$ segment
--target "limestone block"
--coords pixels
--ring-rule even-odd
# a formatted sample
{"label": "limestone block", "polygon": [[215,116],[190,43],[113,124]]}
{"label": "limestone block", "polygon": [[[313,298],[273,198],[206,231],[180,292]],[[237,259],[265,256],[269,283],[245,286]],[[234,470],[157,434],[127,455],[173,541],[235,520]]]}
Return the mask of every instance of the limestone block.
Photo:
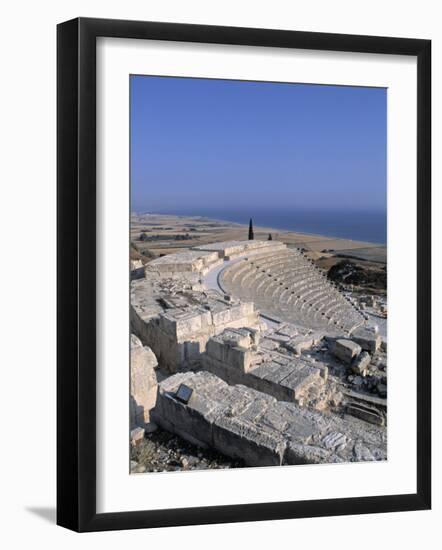
{"label": "limestone block", "polygon": [[232,259],[248,254],[254,254],[258,252],[264,251],[268,252],[280,250],[286,248],[286,245],[277,241],[229,241],[197,246],[194,250],[209,251],[217,251],[219,258]]}
{"label": "limestone block", "polygon": [[232,348],[230,347],[228,348],[227,359],[227,363],[233,367],[241,370],[245,372],[249,371],[253,355],[251,351],[246,348],[237,346]]}
{"label": "limestone block", "polygon": [[352,332],[352,338],[356,343],[360,345],[362,349],[371,352],[375,352],[380,348],[381,342],[381,338],[379,334],[377,334],[377,330],[370,327],[361,327]]}
{"label": "limestone block", "polygon": [[312,335],[298,335],[286,342],[285,347],[290,351],[291,351],[297,355],[301,355],[302,352],[311,348],[314,344],[314,340]]}
{"label": "limestone block", "polygon": [[184,360],[190,362],[195,360],[199,357],[202,352],[202,343],[199,341],[185,341],[184,344]]}
{"label": "limestone block", "polygon": [[336,450],[340,448],[341,446],[345,446],[347,442],[346,436],[339,432],[332,431],[327,434],[323,437],[322,442],[323,446],[327,449],[331,449]]}
{"label": "limestone block", "polygon": [[194,310],[188,311],[178,316],[177,315],[176,328],[176,335],[178,340],[190,336],[194,335],[198,333],[202,330],[203,324],[203,317],[202,312],[195,308]]}
{"label": "limestone block", "polygon": [[238,306],[241,313],[240,314],[241,317],[246,317],[254,314],[255,312],[255,307],[253,302],[243,302]]}
{"label": "limestone block", "polygon": [[225,344],[231,346],[237,346],[249,349],[252,343],[251,334],[247,330],[235,329],[225,329],[220,336]]}
{"label": "limestone block", "polygon": [[[160,382],[156,406],[152,414],[154,421],[165,429],[174,433],[195,444],[202,446],[212,445],[212,425],[214,420],[228,404],[223,402],[222,388],[228,385],[216,377],[204,372],[196,374],[189,372],[174,375]],[[174,395],[182,382],[193,390],[192,397],[187,405],[176,399]]]}
{"label": "limestone block", "polygon": [[140,426],[143,427],[149,420],[149,414],[151,409],[155,406],[157,390],[157,384],[156,375],[154,369],[158,364],[155,356],[149,348],[143,346],[140,340],[135,335],[131,335],[130,376],[130,422],[132,427]]}
{"label": "limestone block", "polygon": [[165,332],[173,336],[175,336],[177,332],[177,322],[175,318],[171,316],[168,312],[164,312],[166,313],[162,313],[159,317],[159,327]]}
{"label": "limestone block", "polygon": [[[236,300],[226,301],[219,293],[207,291],[194,291],[195,284],[182,275],[174,280],[151,274],[150,278],[131,282],[131,328],[142,340],[143,344],[151,347],[163,367],[174,373],[187,362],[186,367],[198,360],[200,354],[204,352],[207,340],[212,336],[218,334],[228,327],[258,327],[260,322],[252,303],[244,306]],[[251,338],[249,330],[248,337],[240,341],[243,347],[247,347],[246,340]]]}
{"label": "limestone block", "polygon": [[211,423],[196,411],[192,412],[189,407],[175,399],[172,394],[164,393],[159,393],[156,406],[152,413],[152,417],[154,422],[166,430],[176,434],[182,437],[188,441],[199,446],[208,447],[211,442]]}
{"label": "limestone block", "polygon": [[269,430],[265,431],[260,426],[253,423],[242,420],[241,417],[237,418],[223,415],[216,419],[213,425],[213,446],[221,452],[228,450],[230,456],[244,460],[249,466],[281,466],[284,455],[286,443],[282,435],[275,431]]}
{"label": "limestone block", "polygon": [[331,350],[334,355],[342,361],[346,363],[351,363],[353,359],[359,355],[361,351],[361,346],[355,342],[350,340],[342,339],[338,339],[332,344],[332,348]]}
{"label": "limestone block", "polygon": [[292,371],[290,375],[280,382],[281,385],[289,389],[293,392],[292,400],[299,402],[305,397],[305,394],[309,387],[315,384],[322,386],[324,383],[324,379],[321,375],[321,370],[317,368],[306,365],[297,365]]}
{"label": "limestone block", "polygon": [[201,321],[201,329],[202,331],[206,331],[213,325],[211,311],[209,310],[204,311],[200,310],[199,310]]}
{"label": "limestone block", "polygon": [[310,445],[306,445],[295,442],[291,442],[287,447],[284,459],[284,462],[288,464],[298,465],[305,464],[314,464],[325,463],[329,461],[330,452],[322,448]]}
{"label": "limestone block", "polygon": [[[159,386],[157,404],[153,413],[155,423],[195,444],[211,447],[228,456],[242,459],[250,466],[336,462],[362,460],[384,460],[386,456],[385,429],[349,416],[345,418],[329,413],[325,416],[315,411],[300,408],[296,404],[277,401],[272,397],[242,385],[230,386],[212,374],[202,371],[196,373],[190,372],[176,374],[162,381]],[[193,390],[191,399],[186,405],[175,398],[175,393],[182,382]]]}
{"label": "limestone block", "polygon": [[156,259],[147,264],[146,269],[146,277],[150,273],[156,273],[160,274],[164,277],[168,277],[172,274],[177,274],[199,272],[206,266],[217,261],[219,257],[216,252],[207,252],[195,250],[191,250],[185,252],[170,254]]}
{"label": "limestone block", "polygon": [[197,307],[192,310],[185,310],[178,308],[170,309],[159,315],[159,323],[162,330],[180,341],[189,336],[195,335],[203,330],[203,327],[207,327],[210,321],[210,312],[204,311]]}
{"label": "limestone block", "polygon": [[[206,349],[207,356],[214,359],[219,362],[228,367],[246,372],[250,369],[254,353],[248,348],[237,346],[231,346],[236,342],[232,341],[226,341],[220,337],[210,338],[207,344]],[[225,331],[221,336],[225,337]]]}
{"label": "limestone block", "polygon": [[207,355],[216,359],[219,361],[224,362],[226,361],[226,357],[227,351],[226,347],[223,342],[216,338],[212,338],[208,340],[206,347],[206,351]]}
{"label": "limestone block", "polygon": [[234,322],[244,318],[248,316],[249,314],[248,310],[243,306],[246,304],[237,304],[239,305],[230,306],[228,312],[229,310],[229,316],[225,319],[221,318],[223,317],[214,318],[214,322],[216,325],[224,323]]}
{"label": "limestone block", "polygon": [[279,348],[279,343],[269,339],[270,338],[265,337],[265,338],[261,340],[260,347],[260,348],[264,350],[271,351],[275,350]]}
{"label": "limestone block", "polygon": [[[215,312],[214,310],[212,313],[212,321],[215,326],[228,324],[232,319],[231,315],[235,316],[235,310],[237,310],[237,308],[226,308]],[[236,315],[238,315],[237,313],[236,311]]]}
{"label": "limestone block", "polygon": [[368,367],[372,358],[368,352],[364,351],[357,357],[353,361],[351,367],[352,370],[355,374],[365,376],[367,373]]}
{"label": "limestone block", "polygon": [[386,423],[382,415],[374,409],[371,410],[365,407],[358,405],[354,403],[350,403],[346,405],[346,409],[347,413],[351,415],[376,425],[382,426]]}
{"label": "limestone block", "polygon": [[269,334],[267,337],[268,339],[276,342],[279,344],[285,344],[289,342],[290,341],[290,337],[289,336],[276,333],[272,333],[274,334]]}

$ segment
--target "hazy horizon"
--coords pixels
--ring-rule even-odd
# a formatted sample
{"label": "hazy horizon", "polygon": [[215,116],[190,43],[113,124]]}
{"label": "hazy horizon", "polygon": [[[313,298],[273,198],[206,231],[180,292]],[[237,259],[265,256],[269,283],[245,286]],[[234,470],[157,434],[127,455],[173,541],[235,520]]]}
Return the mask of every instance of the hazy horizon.
{"label": "hazy horizon", "polygon": [[195,210],[187,211],[137,212],[143,214],[174,216],[199,219],[204,218],[216,221],[221,221],[244,225],[247,230],[250,217],[253,219],[254,227],[268,228],[276,231],[291,231],[382,244],[386,244],[387,238],[387,224],[386,211],[342,211],[280,210],[269,209],[260,211],[226,210]]}
{"label": "hazy horizon", "polygon": [[250,216],[259,211],[273,211],[386,212],[386,89],[163,77],[131,76],[131,210],[141,212],[195,212],[212,209],[219,211],[250,211]]}

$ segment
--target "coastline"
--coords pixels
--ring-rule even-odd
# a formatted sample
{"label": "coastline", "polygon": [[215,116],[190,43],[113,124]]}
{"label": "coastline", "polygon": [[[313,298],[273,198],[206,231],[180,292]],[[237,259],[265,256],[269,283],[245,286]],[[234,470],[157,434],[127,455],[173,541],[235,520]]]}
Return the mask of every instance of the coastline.
{"label": "coastline", "polygon": [[[185,216],[170,214],[142,213],[131,213],[131,239],[136,240],[137,234],[144,230],[155,232],[159,237],[163,235],[165,240],[174,232],[192,232],[188,238],[198,242],[188,242],[184,240],[178,244],[169,242],[160,247],[161,239],[151,244],[152,250],[157,248],[166,253],[172,249],[177,250],[211,242],[227,240],[243,240],[247,238],[248,225],[204,216]],[[290,245],[305,249],[315,255],[322,253],[326,250],[335,255],[341,255],[375,262],[386,263],[387,245],[320,234],[282,230],[274,227],[254,225],[255,239],[267,240],[269,232],[274,240],[280,240]]]}
{"label": "coastline", "polygon": [[186,213],[171,211],[164,211],[151,214],[158,215],[199,218],[242,226],[247,225],[251,216],[255,226],[263,228],[271,228],[275,231],[299,233],[305,235],[312,235],[336,239],[351,240],[379,245],[385,245],[387,240],[386,225],[386,212],[376,211],[324,211],[320,210],[280,211],[251,212],[250,217],[248,213],[227,210],[226,212],[214,211],[203,212],[196,214],[192,212]]}
{"label": "coastline", "polygon": [[[329,239],[334,240],[343,240],[353,242],[359,245],[378,247],[386,247],[386,244],[369,241],[363,241],[331,235],[325,235],[321,233],[315,233],[303,231],[297,231],[288,229],[257,225],[253,227],[257,231],[263,231],[261,232],[269,231],[280,234],[292,234],[300,237],[302,236],[316,238],[321,241]],[[248,225],[217,218],[211,218],[199,216],[193,217],[197,219],[234,225],[243,228],[248,228]],[[176,216],[177,218],[182,216]]]}

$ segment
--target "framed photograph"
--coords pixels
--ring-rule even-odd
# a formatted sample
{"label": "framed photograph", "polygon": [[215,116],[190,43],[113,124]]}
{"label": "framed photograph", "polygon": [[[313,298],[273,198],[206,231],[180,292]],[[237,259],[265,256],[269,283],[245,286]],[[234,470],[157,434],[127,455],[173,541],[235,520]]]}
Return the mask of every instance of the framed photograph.
{"label": "framed photograph", "polygon": [[58,524],[78,532],[429,509],[431,505],[430,388],[430,86],[431,44],[429,40],[81,18],[58,25]]}

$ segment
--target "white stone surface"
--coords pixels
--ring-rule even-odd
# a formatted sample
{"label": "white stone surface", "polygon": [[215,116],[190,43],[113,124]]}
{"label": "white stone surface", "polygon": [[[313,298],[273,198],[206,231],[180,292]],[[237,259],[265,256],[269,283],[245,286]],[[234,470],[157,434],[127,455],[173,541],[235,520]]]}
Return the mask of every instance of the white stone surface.
{"label": "white stone surface", "polygon": [[357,343],[350,340],[342,339],[337,339],[332,346],[332,353],[342,361],[349,364],[355,358],[361,353],[361,347]]}
{"label": "white stone surface", "polygon": [[151,349],[143,346],[139,338],[132,333],[131,338],[130,361],[131,361],[130,372],[130,423],[133,428],[137,427],[144,428],[145,424],[149,422],[151,409],[155,406],[157,390],[157,382],[155,370],[158,364],[155,356]]}
{"label": "white stone surface", "polygon": [[[295,404],[276,401],[273,397],[241,385],[230,386],[214,375],[206,372],[192,373],[178,373],[160,383],[157,406],[154,413],[156,422],[166,429],[174,432],[193,443],[214,448],[226,455],[244,460],[249,466],[263,466],[287,464],[311,464],[327,462],[346,462],[372,460],[386,460],[386,446],[383,430],[353,418],[345,419],[335,415],[324,416],[317,412],[299,408]],[[183,382],[194,391],[187,405],[174,398],[174,394]]]}

